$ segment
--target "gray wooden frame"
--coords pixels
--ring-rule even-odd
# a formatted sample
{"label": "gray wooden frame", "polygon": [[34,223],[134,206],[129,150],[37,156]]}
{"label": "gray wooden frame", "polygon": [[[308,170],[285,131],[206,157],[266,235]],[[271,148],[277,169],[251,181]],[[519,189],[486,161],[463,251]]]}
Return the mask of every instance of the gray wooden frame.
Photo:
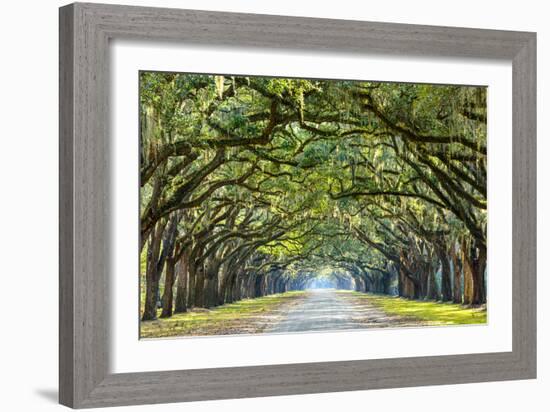
{"label": "gray wooden frame", "polygon": [[[76,408],[297,394],[382,388],[536,378],[536,39],[533,33],[305,18],[77,3],[60,8],[60,357],[60,403]],[[120,374],[109,374],[108,330],[107,313],[109,244],[107,215],[109,163],[108,137],[108,57],[109,39],[134,39],[301,50],[418,55],[440,57],[506,59],[513,64],[513,348],[511,352],[388,359]]]}

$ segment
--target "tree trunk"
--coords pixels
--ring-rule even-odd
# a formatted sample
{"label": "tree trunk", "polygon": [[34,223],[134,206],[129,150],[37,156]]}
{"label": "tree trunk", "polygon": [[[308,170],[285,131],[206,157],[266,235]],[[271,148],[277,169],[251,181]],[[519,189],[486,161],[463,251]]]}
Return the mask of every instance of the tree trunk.
{"label": "tree trunk", "polygon": [[218,297],[217,304],[222,305],[227,302],[230,294],[229,290],[232,284],[232,275],[229,271],[229,267],[227,263],[223,263],[220,267],[218,273],[219,282],[218,287],[218,294],[217,292]]}
{"label": "tree trunk", "polygon": [[236,293],[238,282],[237,275],[231,267],[227,266],[224,270],[228,273],[225,274],[226,278],[227,276],[224,288],[225,288],[225,296],[224,303],[233,303],[236,299]]}
{"label": "tree trunk", "polygon": [[473,252],[475,257],[473,261],[474,290],[473,299],[473,304],[482,304],[486,302],[486,295],[485,274],[487,255],[487,251],[485,246],[478,242],[474,242],[477,246],[475,251]]}
{"label": "tree trunk", "polygon": [[205,295],[204,299],[205,307],[208,308],[217,306],[219,298],[218,296],[219,273],[220,275],[221,260],[217,257],[213,257],[204,265],[205,275]]}
{"label": "tree trunk", "polygon": [[205,289],[204,303],[206,308],[210,308],[218,305],[218,285],[219,281],[218,274],[220,265],[219,262],[210,262],[205,268],[205,284],[204,291]]}
{"label": "tree trunk", "polygon": [[467,305],[473,304],[474,300],[474,278],[472,264],[470,260],[469,252],[470,248],[465,240],[463,240],[461,245],[462,259],[463,264],[462,264],[464,280],[464,296],[463,303]]}
{"label": "tree trunk", "polygon": [[[469,248],[466,248],[467,252],[462,253],[467,256],[464,263],[465,289],[465,296],[464,301],[468,304],[482,304],[486,302],[486,297],[485,274],[487,254],[486,248],[482,243],[475,239],[471,244]],[[466,297],[466,282],[468,282],[468,297]]]}
{"label": "tree trunk", "polygon": [[254,298],[255,282],[256,277],[254,275],[250,274],[248,275],[247,288],[247,293],[246,297],[249,298]]}
{"label": "tree trunk", "polygon": [[156,227],[151,233],[151,237],[149,246],[147,252],[146,283],[146,293],[142,318],[143,321],[154,320],[157,318],[156,309],[156,301],[158,292],[159,278],[157,271],[157,263],[160,252],[160,248],[162,235],[165,225],[159,222]]}
{"label": "tree trunk", "polygon": [[173,290],[175,273],[175,262],[173,256],[166,260],[166,270],[164,291],[162,299],[162,311],[160,317],[163,318],[171,317],[173,308]]}
{"label": "tree trunk", "polygon": [[220,279],[218,287],[217,300],[217,305],[223,305],[227,300],[227,290],[230,283],[230,279],[227,278],[227,274],[225,273],[224,266],[222,266],[221,268],[220,266],[220,271],[219,275]]}
{"label": "tree trunk", "polygon": [[441,301],[451,301],[453,297],[452,295],[451,282],[451,270],[446,248],[445,249],[443,240],[436,248],[437,254],[441,264]]}
{"label": "tree trunk", "polygon": [[256,277],[254,281],[253,293],[252,298],[254,298],[259,297],[263,295],[263,277],[264,276],[260,275]]}
{"label": "tree trunk", "polygon": [[197,268],[195,263],[190,256],[188,267],[188,286],[187,307],[192,309],[195,305],[195,284]]}
{"label": "tree trunk", "polygon": [[405,291],[405,296],[409,298],[418,299],[420,295],[420,289],[419,287],[417,288],[413,281],[406,275],[404,275]]}
{"label": "tree trunk", "polygon": [[403,272],[403,271],[399,265],[397,265],[396,268],[397,275],[398,281],[398,296],[404,296],[405,290],[404,278],[405,276]]}
{"label": "tree trunk", "polygon": [[452,263],[453,263],[453,278],[454,282],[453,287],[453,303],[462,303],[462,288],[461,284],[462,280],[462,272],[461,263],[456,250],[455,249],[455,245],[453,245],[450,250]]}
{"label": "tree trunk", "polygon": [[392,277],[392,274],[389,270],[388,272],[384,272],[382,275],[382,287],[381,292],[384,294],[390,294],[390,289]]}
{"label": "tree trunk", "polygon": [[204,292],[205,280],[204,265],[200,264],[196,269],[195,278],[195,297],[194,306],[200,308],[204,307]]}
{"label": "tree trunk", "polygon": [[187,297],[188,285],[187,287],[188,279],[188,256],[186,252],[184,252],[181,257],[178,266],[177,279],[176,294],[176,298],[174,312],[177,313],[183,313],[187,311]]}
{"label": "tree trunk", "polygon": [[437,286],[435,275],[435,269],[432,264],[429,264],[427,269],[428,275],[428,288],[426,297],[431,300],[437,300],[439,296]]}
{"label": "tree trunk", "polygon": [[400,253],[400,263],[399,267],[402,278],[403,292],[402,296],[415,299],[419,299],[422,294],[422,287],[421,282],[419,278],[412,275],[417,271],[418,265],[414,264],[415,262],[408,258],[405,252],[402,250]]}
{"label": "tree trunk", "polygon": [[240,273],[236,273],[235,276],[233,291],[233,302],[237,301],[241,299],[243,295],[243,290],[242,285],[243,281],[242,277]]}
{"label": "tree trunk", "polygon": [[435,282],[435,278],[433,270],[433,264],[427,262],[420,265],[420,274],[421,294],[421,298],[437,299],[437,288]]}
{"label": "tree trunk", "polygon": [[354,284],[354,290],[358,292],[362,292],[364,288],[363,284],[362,283],[362,279],[358,276],[353,276]]}
{"label": "tree trunk", "polygon": [[204,307],[206,308],[210,308],[214,306],[215,306],[214,301],[214,283],[213,279],[208,276],[205,276],[204,283]]}
{"label": "tree trunk", "polygon": [[374,284],[373,285],[372,278],[374,278],[374,274],[373,273],[369,279],[369,277],[367,273],[365,272],[363,279],[363,280],[364,285],[363,292],[366,293],[374,289],[374,291],[379,291],[378,285]]}

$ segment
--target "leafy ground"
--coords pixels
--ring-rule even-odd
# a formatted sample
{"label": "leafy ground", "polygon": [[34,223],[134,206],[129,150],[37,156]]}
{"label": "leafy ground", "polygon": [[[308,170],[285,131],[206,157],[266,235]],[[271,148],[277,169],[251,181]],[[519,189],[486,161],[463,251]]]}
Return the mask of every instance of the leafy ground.
{"label": "leafy ground", "polygon": [[301,291],[294,291],[253,299],[245,299],[235,303],[223,305],[212,309],[194,309],[186,313],[174,315],[170,318],[153,321],[141,322],[141,338],[158,338],[163,337],[186,336],[242,334],[259,333],[270,326],[285,314],[288,309],[297,304],[305,297],[307,292]]}
{"label": "leafy ground", "polygon": [[389,315],[401,316],[411,319],[416,319],[425,325],[448,325],[471,324],[483,324],[487,322],[487,310],[483,307],[471,308],[458,304],[437,302],[435,301],[420,301],[397,297],[367,293],[354,292],[350,291],[338,291],[339,294],[350,294],[359,301],[363,300],[381,309]]}

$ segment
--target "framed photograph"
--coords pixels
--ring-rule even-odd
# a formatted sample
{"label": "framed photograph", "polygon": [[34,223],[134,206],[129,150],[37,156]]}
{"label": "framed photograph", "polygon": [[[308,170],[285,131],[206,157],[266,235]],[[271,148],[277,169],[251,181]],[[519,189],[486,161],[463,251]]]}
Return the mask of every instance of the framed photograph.
{"label": "framed photograph", "polygon": [[536,378],[536,37],[534,33],[76,3],[60,8],[60,403],[75,408],[221,399]]}

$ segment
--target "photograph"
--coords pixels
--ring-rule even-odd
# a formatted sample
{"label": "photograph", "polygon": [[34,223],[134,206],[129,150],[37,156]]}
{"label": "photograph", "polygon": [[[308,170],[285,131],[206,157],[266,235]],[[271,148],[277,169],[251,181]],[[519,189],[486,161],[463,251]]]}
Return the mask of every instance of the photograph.
{"label": "photograph", "polygon": [[139,164],[140,240],[139,245],[140,339],[330,331],[487,324],[487,281],[498,281],[487,268],[487,86],[477,85],[426,84],[334,79],[268,77],[245,75],[143,71],[139,72]]}

